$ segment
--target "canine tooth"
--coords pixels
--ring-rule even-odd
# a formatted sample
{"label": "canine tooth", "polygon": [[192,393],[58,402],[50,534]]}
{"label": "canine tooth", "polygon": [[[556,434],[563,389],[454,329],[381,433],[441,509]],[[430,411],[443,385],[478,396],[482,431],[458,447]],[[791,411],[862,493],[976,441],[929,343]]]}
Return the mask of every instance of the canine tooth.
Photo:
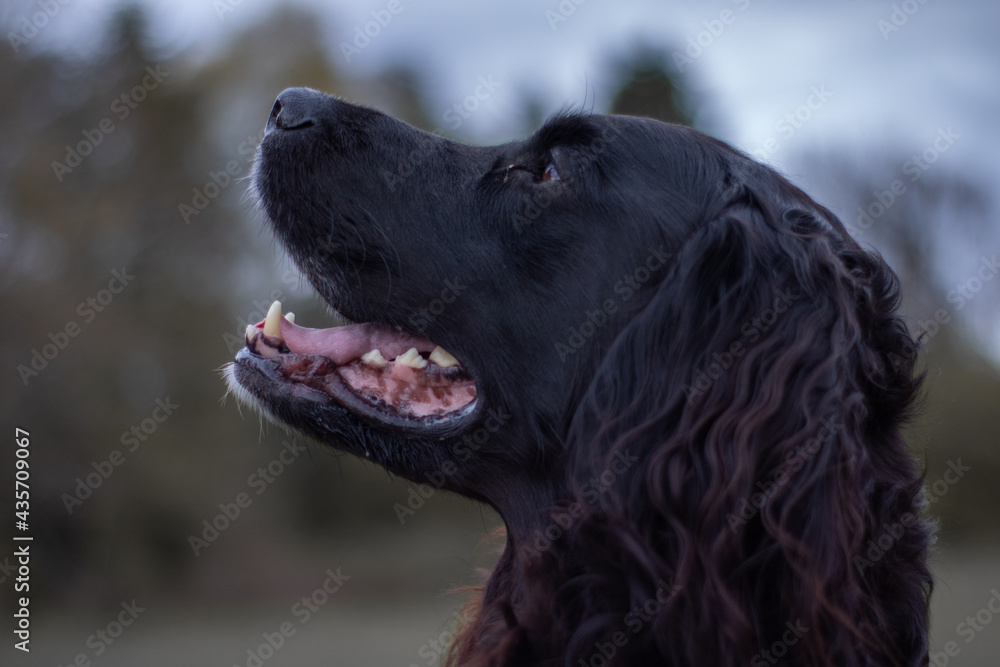
{"label": "canine tooth", "polygon": [[379,349],[373,349],[361,357],[361,362],[378,367],[385,367],[388,363],[381,353]]}
{"label": "canine tooth", "polygon": [[269,336],[280,337],[281,302],[277,300],[273,302],[268,311],[263,329],[264,334]]}
{"label": "canine tooth", "polygon": [[458,360],[452,355],[441,347],[437,346],[431,353],[429,357],[430,360],[442,368],[446,368],[459,365]]}
{"label": "canine tooth", "polygon": [[291,323],[295,323],[295,316],[293,312],[290,312],[284,315],[285,319]]}
{"label": "canine tooth", "polygon": [[426,367],[428,363],[427,360],[422,357],[415,348],[411,348],[403,354],[396,357],[395,362],[417,369],[422,369]]}
{"label": "canine tooth", "polygon": [[248,342],[253,340],[257,334],[260,330],[256,326],[251,324],[247,326],[245,333],[245,337]]}

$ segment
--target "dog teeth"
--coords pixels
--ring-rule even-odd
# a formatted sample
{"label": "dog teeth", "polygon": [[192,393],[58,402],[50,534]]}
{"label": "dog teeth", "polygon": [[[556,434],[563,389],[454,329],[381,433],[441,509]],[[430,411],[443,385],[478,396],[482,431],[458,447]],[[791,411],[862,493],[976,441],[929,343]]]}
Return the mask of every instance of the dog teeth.
{"label": "dog teeth", "polygon": [[443,368],[446,368],[459,365],[458,360],[452,355],[441,347],[437,345],[428,358],[437,365]]}
{"label": "dog teeth", "polygon": [[383,367],[387,366],[388,362],[377,348],[361,356],[361,361],[366,364],[378,367]]}
{"label": "dog teeth", "polygon": [[264,335],[281,338],[280,328],[281,308],[281,302],[277,300],[273,302],[268,311],[263,329]]}
{"label": "dog teeth", "polygon": [[288,312],[288,313],[284,315],[284,317],[288,322],[293,323],[295,322],[295,316],[293,312]]}
{"label": "dog teeth", "polygon": [[396,362],[415,369],[424,369],[429,362],[421,356],[415,348],[411,348],[402,355],[397,356],[394,361]]}
{"label": "dog teeth", "polygon": [[254,325],[248,325],[245,332],[245,337],[248,342],[252,341],[255,337],[261,330]]}

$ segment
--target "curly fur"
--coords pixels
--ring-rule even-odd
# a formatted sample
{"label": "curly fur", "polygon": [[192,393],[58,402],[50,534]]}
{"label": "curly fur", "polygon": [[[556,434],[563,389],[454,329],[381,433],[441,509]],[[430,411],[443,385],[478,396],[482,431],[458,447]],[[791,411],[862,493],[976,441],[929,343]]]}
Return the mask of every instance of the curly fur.
{"label": "curly fur", "polygon": [[[896,314],[900,292],[895,275],[877,254],[861,250],[833,233],[829,211],[782,207],[767,183],[747,183],[688,241],[650,304],[614,341],[573,416],[566,435],[565,471],[574,495],[548,512],[558,538],[542,552],[528,547],[517,585],[498,595],[467,627],[451,658],[452,665],[782,665],[927,665],[927,603],[932,583],[925,559],[932,532],[921,516],[921,478],[900,432],[921,386],[914,373],[917,346]],[[622,454],[637,459],[621,474],[607,475]],[[612,482],[595,497],[590,491],[603,476]]]}

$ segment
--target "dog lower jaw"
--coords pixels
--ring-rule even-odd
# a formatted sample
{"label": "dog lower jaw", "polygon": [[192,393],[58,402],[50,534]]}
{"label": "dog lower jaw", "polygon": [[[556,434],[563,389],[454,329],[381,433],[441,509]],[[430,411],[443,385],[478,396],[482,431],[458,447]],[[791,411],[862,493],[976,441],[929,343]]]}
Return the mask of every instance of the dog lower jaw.
{"label": "dog lower jaw", "polygon": [[227,379],[237,398],[265,414],[268,418],[299,430],[309,431],[308,424],[273,418],[287,411],[276,409],[277,405],[308,408],[340,407],[368,426],[391,435],[425,440],[445,438],[460,433],[474,421],[479,411],[479,400],[474,398],[457,409],[441,414],[418,416],[397,411],[392,406],[359,394],[347,382],[336,365],[329,359],[320,355],[300,355],[285,353],[269,358],[260,355],[245,347],[239,353],[227,372]]}
{"label": "dog lower jaw", "polygon": [[344,322],[329,329],[310,329],[297,326],[291,313],[282,316],[280,302],[275,301],[262,322],[247,327],[244,350],[239,354],[229,378],[245,391],[235,392],[242,397],[250,396],[264,407],[278,399],[289,398],[322,403],[331,400],[376,428],[387,428],[398,434],[425,436],[452,422],[462,422],[476,411],[477,386],[472,377],[454,356],[427,339],[384,325],[372,323],[352,324]]}

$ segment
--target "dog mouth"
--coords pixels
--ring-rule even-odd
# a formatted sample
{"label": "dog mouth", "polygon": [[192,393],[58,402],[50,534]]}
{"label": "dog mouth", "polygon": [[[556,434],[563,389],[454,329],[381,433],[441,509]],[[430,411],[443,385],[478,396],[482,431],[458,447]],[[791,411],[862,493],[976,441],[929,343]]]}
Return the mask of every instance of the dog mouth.
{"label": "dog mouth", "polygon": [[409,430],[444,425],[473,413],[478,389],[472,377],[455,357],[431,341],[387,325],[372,323],[347,324],[324,329],[311,329],[295,325],[293,313],[282,315],[280,302],[274,301],[263,322],[248,326],[245,335],[246,346],[236,360],[251,365],[296,397],[316,400],[325,397],[368,421]]}

